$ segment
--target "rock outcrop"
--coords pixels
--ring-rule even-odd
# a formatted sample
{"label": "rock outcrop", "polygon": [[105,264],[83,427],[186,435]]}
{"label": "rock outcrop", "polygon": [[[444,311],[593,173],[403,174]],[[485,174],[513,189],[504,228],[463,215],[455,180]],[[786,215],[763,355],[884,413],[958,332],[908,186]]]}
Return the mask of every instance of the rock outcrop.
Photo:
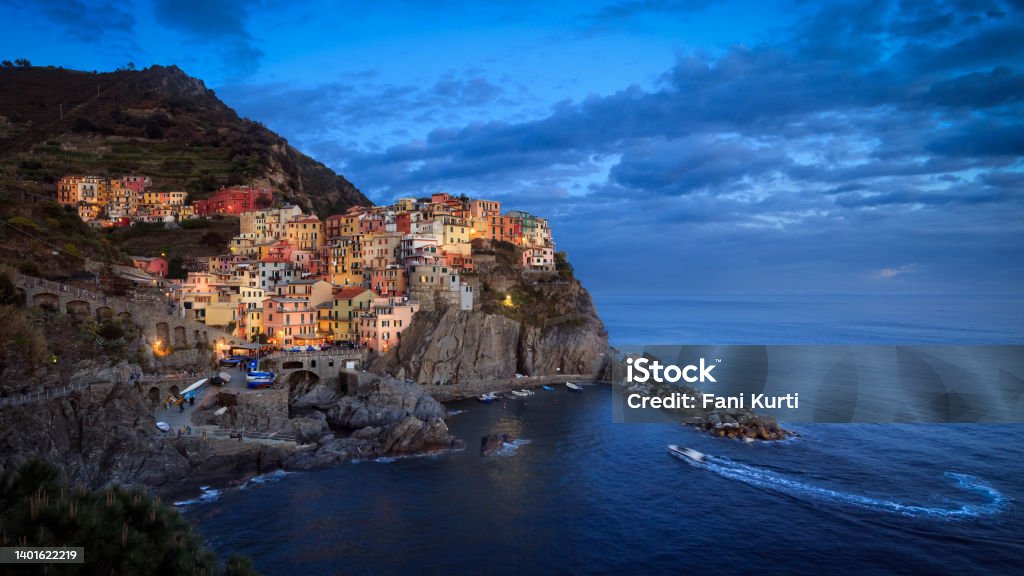
{"label": "rock outcrop", "polygon": [[461,443],[451,435],[444,421],[446,409],[416,384],[368,373],[343,375],[356,381],[345,384],[357,390],[355,395],[343,396],[323,385],[318,386],[293,401],[293,406],[300,406],[307,411],[305,417],[291,420],[298,436],[317,443],[307,449],[296,452],[284,463],[287,468],[302,469],[319,467],[358,458],[415,454],[461,447]]}
{"label": "rock outcrop", "polygon": [[473,254],[477,263],[478,299],[472,311],[465,311],[453,306],[439,305],[431,310],[417,313],[411,324],[402,334],[399,344],[372,364],[371,370],[426,385],[436,385],[503,380],[519,375],[599,374],[610,357],[606,331],[587,292],[573,276],[566,261],[559,272],[529,273],[522,269],[519,249],[508,243],[482,243],[475,240]]}

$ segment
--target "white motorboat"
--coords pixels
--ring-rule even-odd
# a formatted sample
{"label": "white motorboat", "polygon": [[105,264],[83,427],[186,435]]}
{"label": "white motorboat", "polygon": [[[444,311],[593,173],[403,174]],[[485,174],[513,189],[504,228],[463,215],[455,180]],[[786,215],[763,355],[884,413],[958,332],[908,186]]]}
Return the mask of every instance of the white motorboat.
{"label": "white motorboat", "polygon": [[582,392],[583,388],[577,384],[570,382],[566,382],[566,386],[569,390],[577,392]]}
{"label": "white motorboat", "polygon": [[168,423],[161,421],[156,423],[156,427],[160,430],[164,432],[168,432],[170,429],[170,427]]}
{"label": "white motorboat", "polygon": [[511,394],[518,397],[525,397],[531,395],[530,391],[524,390],[512,390]]}
{"label": "white motorboat", "polygon": [[703,463],[707,460],[704,454],[694,449],[671,444],[668,448],[670,454],[684,461],[690,461],[698,463]]}

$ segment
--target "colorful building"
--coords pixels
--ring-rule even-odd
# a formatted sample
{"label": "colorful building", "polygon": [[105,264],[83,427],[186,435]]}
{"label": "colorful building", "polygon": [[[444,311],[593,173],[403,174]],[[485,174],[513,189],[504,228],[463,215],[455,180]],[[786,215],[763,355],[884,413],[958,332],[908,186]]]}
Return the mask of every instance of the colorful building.
{"label": "colorful building", "polygon": [[273,202],[273,195],[271,189],[253,186],[234,186],[226,188],[222,188],[212,194],[209,198],[193,202],[194,213],[198,216],[207,216],[217,214],[224,214],[237,215],[269,207]]}

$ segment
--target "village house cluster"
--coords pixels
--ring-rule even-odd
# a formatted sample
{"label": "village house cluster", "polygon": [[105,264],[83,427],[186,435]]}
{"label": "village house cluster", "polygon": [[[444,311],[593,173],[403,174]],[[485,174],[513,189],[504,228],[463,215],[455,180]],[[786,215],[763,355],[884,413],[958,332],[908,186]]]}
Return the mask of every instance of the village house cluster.
{"label": "village house cluster", "polygon": [[[241,232],[231,240],[228,254],[187,262],[187,279],[167,282],[168,292],[181,314],[212,325],[229,327],[237,336],[283,348],[317,346],[328,343],[345,343],[383,352],[394,346],[416,312],[443,303],[473,310],[477,288],[471,243],[475,238],[510,242],[522,247],[524,269],[530,272],[554,272],[555,266],[554,247],[548,220],[520,211],[501,212],[501,202],[454,197],[444,193],[421,199],[403,198],[388,207],[355,207],[322,220],[292,205],[237,209],[238,203],[213,205],[216,212],[238,214]],[[136,267],[153,267],[151,260],[141,258]]]}
{"label": "village house cluster", "polygon": [[151,180],[143,176],[128,176],[113,178],[71,175],[60,178],[57,189],[57,198],[60,205],[74,206],[82,220],[97,228],[129,227],[134,223],[167,223],[216,214],[228,214],[237,215],[247,211],[268,207],[272,204],[272,191],[267,188],[252,186],[234,186],[220,189],[206,199],[198,200],[191,204],[187,202],[188,193],[181,191],[151,191]]}

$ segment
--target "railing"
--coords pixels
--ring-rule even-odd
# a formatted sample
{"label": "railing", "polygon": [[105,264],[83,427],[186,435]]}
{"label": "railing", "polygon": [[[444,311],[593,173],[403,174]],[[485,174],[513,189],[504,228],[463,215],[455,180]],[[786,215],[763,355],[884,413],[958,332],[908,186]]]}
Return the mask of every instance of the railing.
{"label": "railing", "polygon": [[346,359],[362,359],[363,352],[359,350],[322,350],[318,351],[303,351],[291,352],[283,351],[274,353],[264,358],[271,360],[303,358],[310,357],[330,357]]}
{"label": "railing", "polygon": [[47,400],[63,398],[69,395],[73,392],[90,388],[93,382],[84,382],[76,384],[71,384],[55,388],[48,388],[40,392],[0,398],[0,408],[25,405]]}

